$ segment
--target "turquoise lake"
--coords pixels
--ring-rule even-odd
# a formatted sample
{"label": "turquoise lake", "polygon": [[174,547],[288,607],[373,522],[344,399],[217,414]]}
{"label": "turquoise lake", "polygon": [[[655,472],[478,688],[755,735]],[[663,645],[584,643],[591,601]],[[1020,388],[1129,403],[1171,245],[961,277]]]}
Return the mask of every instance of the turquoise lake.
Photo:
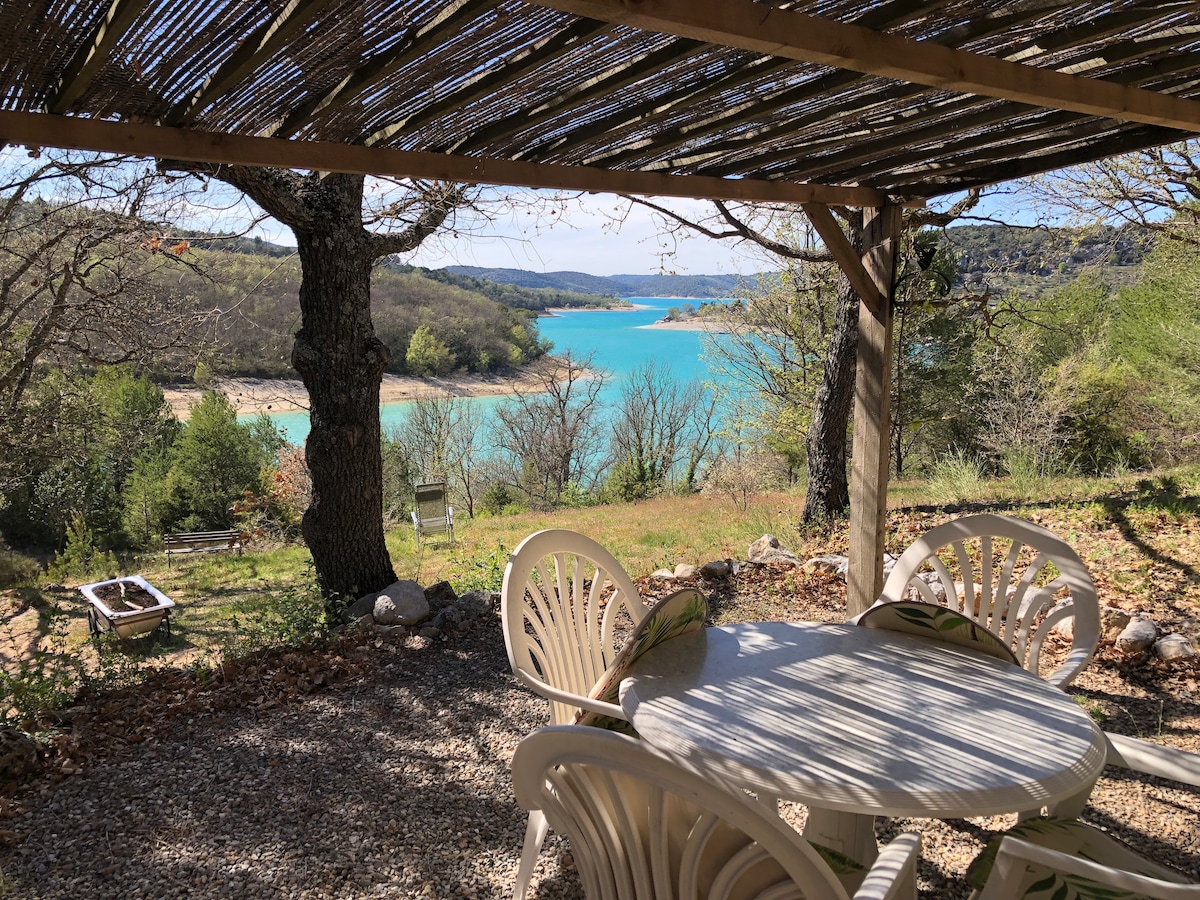
{"label": "turquoise lake", "polygon": [[[620,384],[629,374],[653,359],[666,364],[677,380],[706,379],[710,375],[702,356],[702,333],[695,331],[648,329],[640,328],[660,320],[668,309],[689,302],[698,305],[700,301],[675,298],[636,298],[626,298],[635,305],[646,308],[627,311],[590,311],[570,312],[537,320],[541,335],[554,343],[552,353],[560,354],[569,350],[577,357],[594,352],[593,365],[608,370],[611,379],[605,387],[606,400],[613,403],[617,398]],[[308,413],[296,412],[272,415],[272,419],[292,443],[302,443],[309,430]],[[408,403],[392,403],[381,406],[381,421],[385,433],[403,420]],[[504,397],[487,397],[473,400],[487,410],[503,401]]]}

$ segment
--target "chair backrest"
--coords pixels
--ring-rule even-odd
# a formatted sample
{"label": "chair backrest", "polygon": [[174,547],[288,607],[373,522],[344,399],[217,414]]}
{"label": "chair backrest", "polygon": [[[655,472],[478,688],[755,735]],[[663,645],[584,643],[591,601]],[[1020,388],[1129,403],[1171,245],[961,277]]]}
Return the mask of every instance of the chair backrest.
{"label": "chair backrest", "polygon": [[[1090,660],[1100,639],[1099,607],[1093,582],[1084,564],[1071,547],[1047,529],[1021,519],[990,514],[965,516],[933,528],[910,546],[896,562],[884,586],[879,602],[915,599],[947,606],[969,617],[998,636],[1025,668],[1064,688]],[[1043,641],[1057,623],[1073,616],[1072,645],[1067,657],[1051,672],[1040,672]],[[1055,594],[1066,587],[1072,602],[1056,609]]]}
{"label": "chair backrest", "polygon": [[[617,705],[619,701],[619,685],[642,655],[665,641],[701,629],[708,614],[708,606],[703,594],[694,588],[683,588],[656,602],[641,621],[627,637],[620,650],[596,685],[589,692],[589,698]],[[614,717],[588,709],[580,709],[574,723],[615,730],[636,737],[637,733],[630,722],[623,717]]]}
{"label": "chair backrest", "polygon": [[789,900],[802,898],[846,900],[847,894],[829,867],[802,837],[743,793],[689,771],[651,751],[642,741],[612,732],[580,726],[559,726],[540,729],[522,740],[511,762],[515,795],[522,808],[543,811],[551,827],[566,835],[586,896],[591,900],[695,898],[699,900]]}
{"label": "chair backrest", "polygon": [[1057,898],[1076,900],[1138,900],[1143,897],[1161,900],[1200,900],[1200,885],[1187,883],[1179,874],[1146,860],[1097,831],[1079,822],[1075,832],[1093,831],[1096,845],[1088,846],[1086,837],[1069,836],[1061,849],[1008,834],[1000,841],[986,878],[975,896],[978,900],[1051,900]]}
{"label": "chair backrest", "polygon": [[430,532],[448,527],[448,495],[446,481],[421,483],[414,487],[416,511],[416,516],[420,530]]}
{"label": "chair backrest", "polygon": [[1011,649],[990,631],[969,617],[948,607],[919,601],[902,600],[874,605],[853,620],[860,626],[902,632],[944,641],[972,648],[1007,662],[1020,665]]}
{"label": "chair backrest", "polygon": [[[580,707],[589,708],[587,698],[616,656],[615,645],[623,629],[631,630],[644,618],[648,610],[631,579],[608,551],[591,539],[569,530],[546,530],[530,535],[516,547],[506,568],[501,592],[501,617],[510,665],[519,681],[551,700],[551,723],[571,723]],[[608,704],[595,703],[589,707],[610,714],[620,714]]]}

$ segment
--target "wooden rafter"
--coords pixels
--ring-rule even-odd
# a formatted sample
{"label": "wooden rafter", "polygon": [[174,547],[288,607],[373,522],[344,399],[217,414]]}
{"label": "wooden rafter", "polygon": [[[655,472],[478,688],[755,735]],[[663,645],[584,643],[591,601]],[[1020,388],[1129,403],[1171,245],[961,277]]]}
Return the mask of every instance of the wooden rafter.
{"label": "wooden rafter", "polygon": [[532,3],[569,13],[793,59],[857,71],[933,87],[1092,115],[1174,128],[1188,132],[1200,130],[1200,102],[1040,68],[941,46],[931,41],[915,41],[819,17],[767,7],[752,0],[641,0],[633,5],[621,0],[526,0]]}
{"label": "wooden rafter", "polygon": [[313,97],[293,110],[273,127],[264,131],[263,137],[290,137],[322,115],[351,101],[365,89],[396,71],[413,56],[433,47],[486,10],[498,5],[499,0],[453,0],[440,11],[436,18],[415,28],[402,40],[385,52],[373,56],[363,65],[349,74],[331,90]]}
{"label": "wooden rafter", "polygon": [[749,179],[721,179],[702,176],[681,176],[480,158],[343,144],[258,137],[12,111],[0,111],[0,143],[37,147],[50,146],[222,164],[250,165],[441,180],[453,182],[674,197],[789,203],[813,202],[857,206],[879,205],[886,196],[872,189]]}
{"label": "wooden rafter", "polygon": [[[653,145],[656,153],[695,143],[761,117],[765,106],[761,103],[736,105],[702,121],[694,121],[668,129],[655,129]],[[819,113],[789,119],[777,126],[764,126],[717,145],[705,144],[705,153],[735,149],[753,141],[765,141],[828,121],[848,111],[848,106],[862,103],[857,97],[823,104]],[[866,76],[858,72],[839,70],[828,73],[773,97],[770,102],[777,109],[816,101],[821,95],[843,90]],[[1044,14],[1044,8],[1038,7],[994,18],[980,18],[938,36],[938,43],[972,41],[992,36]],[[598,121],[569,143],[554,144],[555,152],[571,149],[596,136],[608,133],[640,119],[646,121],[677,105],[680,100],[694,101],[690,95],[668,104],[660,100],[641,110],[622,110],[621,121]],[[874,9],[855,23],[868,28],[888,27],[904,21],[914,12],[929,13],[930,4],[899,3]],[[589,159],[588,164],[624,166],[644,155],[643,147],[615,149]],[[875,93],[872,98],[873,105],[885,98],[900,99],[917,95],[928,89],[923,85],[896,84]],[[777,60],[762,71],[736,80],[730,79],[728,87],[735,88],[771,72],[795,64],[789,60]],[[1056,35],[1050,40],[1043,38],[1042,43],[1051,47],[1064,46],[1068,38]],[[683,160],[656,165],[655,169],[672,169],[689,165]],[[741,174],[741,166],[729,166],[721,175]],[[725,86],[717,84],[703,93],[710,97]],[[1098,32],[1103,30],[1093,23],[1089,27]],[[1141,11],[1140,15],[1143,20],[1148,13]]]}
{"label": "wooden rafter", "polygon": [[94,77],[106,63],[111,52],[151,0],[112,0],[105,15],[97,24],[92,34],[81,45],[79,50],[64,68],[55,89],[46,101],[45,107],[50,113],[60,114],[69,109],[83,94]]}
{"label": "wooden rafter", "polygon": [[1102,144],[1091,144],[1087,149],[1072,145],[1056,153],[1008,159],[969,170],[959,177],[949,178],[934,171],[891,179],[889,190],[900,196],[915,197],[928,197],[991,185],[1135,151],[1143,148],[1163,145],[1181,139],[1175,130],[1154,126],[1144,126],[1106,137]]}
{"label": "wooden rafter", "polygon": [[291,0],[273,17],[266,21],[223,61],[189,100],[177,105],[160,123],[166,125],[183,125],[189,123],[211,102],[222,95],[268,59],[298,31],[310,23],[330,0]]}
{"label": "wooden rafter", "polygon": [[462,107],[497,90],[546,64],[576,49],[582,44],[611,30],[611,24],[583,20],[567,28],[530,45],[511,57],[497,69],[479,71],[442,97],[434,104],[371,134],[362,136],[358,142],[370,145],[385,144],[397,135],[415,130],[430,122],[435,121],[449,109]]}
{"label": "wooden rafter", "polygon": [[[762,80],[777,72],[795,65],[793,60],[764,56],[743,68],[707,83],[698,89],[679,93],[669,97],[655,97],[643,103],[621,108],[617,116],[599,120],[582,129],[575,129],[569,138],[559,140],[551,146],[555,153],[569,152],[586,145],[600,136],[636,124],[643,124],[660,118],[684,104],[694,104]],[[753,120],[762,114],[763,105],[760,101],[736,105],[703,121],[671,129],[654,128],[654,145],[656,149],[671,148]],[[862,78],[861,73],[839,71],[821,75],[789,91],[777,95],[771,100],[781,106],[798,103],[849,85]],[[946,0],[931,5],[918,0],[895,0],[867,11],[859,23],[867,27],[884,27],[906,21],[916,12],[928,13],[930,7],[944,5]],[[617,167],[640,155],[640,148],[624,148],[590,158],[593,164],[600,162]],[[581,97],[576,102],[585,101],[591,97]]]}

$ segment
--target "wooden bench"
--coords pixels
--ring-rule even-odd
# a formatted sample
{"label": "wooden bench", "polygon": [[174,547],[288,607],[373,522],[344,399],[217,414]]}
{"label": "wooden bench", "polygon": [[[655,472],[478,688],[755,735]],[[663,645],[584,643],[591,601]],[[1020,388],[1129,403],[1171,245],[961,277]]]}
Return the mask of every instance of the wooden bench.
{"label": "wooden bench", "polygon": [[242,552],[241,531],[232,530],[169,534],[163,536],[164,546],[170,568],[171,557],[176,554],[214,552],[236,550],[240,556]]}

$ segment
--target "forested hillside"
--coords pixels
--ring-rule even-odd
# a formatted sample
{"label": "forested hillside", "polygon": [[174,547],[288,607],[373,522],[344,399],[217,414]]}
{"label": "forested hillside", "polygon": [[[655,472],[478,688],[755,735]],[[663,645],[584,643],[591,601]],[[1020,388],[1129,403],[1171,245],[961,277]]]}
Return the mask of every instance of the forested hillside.
{"label": "forested hillside", "polygon": [[1153,244],[1153,236],[1146,231],[1105,226],[1085,229],[1058,229],[971,225],[948,228],[944,234],[944,241],[957,265],[959,281],[965,288],[978,292],[990,291],[1001,294],[1013,291],[1030,298],[1045,290],[1067,284],[1086,272],[1090,272],[1115,285],[1133,284],[1137,279],[1140,265]]}
{"label": "forested hillside", "polygon": [[629,305],[612,293],[584,293],[552,287],[523,287],[516,284],[486,279],[456,272],[451,269],[427,269],[400,264],[385,264],[392,271],[399,273],[410,273],[480,294],[509,307],[535,310],[540,312],[552,308],[604,308],[617,305]]}
{"label": "forested hillside", "polygon": [[[233,252],[227,249],[206,249],[198,242],[185,251],[192,270],[171,271],[172,290],[181,291],[197,313],[188,350],[162,356],[157,376],[168,379],[191,376],[198,365],[211,374],[262,377],[294,377],[290,356],[295,332],[299,327],[300,262],[293,254],[281,255],[273,245],[265,245],[263,253]],[[373,273],[373,312],[377,333],[393,352],[389,371],[398,374],[444,374],[461,368],[471,372],[488,372],[519,365],[542,354],[534,312],[545,300],[544,295],[512,289],[499,292],[514,301],[509,307],[476,291],[425,276],[421,271],[397,271],[382,265]],[[238,249],[248,249],[252,242],[240,241]]]}
{"label": "forested hillside", "polygon": [[[516,269],[463,266],[451,266],[446,271],[485,280],[524,287],[623,297],[661,297],[722,298],[735,295],[742,290],[744,278],[734,275],[627,275],[597,276],[584,273],[567,271],[540,273]],[[751,276],[749,281],[754,282],[757,276]]]}

